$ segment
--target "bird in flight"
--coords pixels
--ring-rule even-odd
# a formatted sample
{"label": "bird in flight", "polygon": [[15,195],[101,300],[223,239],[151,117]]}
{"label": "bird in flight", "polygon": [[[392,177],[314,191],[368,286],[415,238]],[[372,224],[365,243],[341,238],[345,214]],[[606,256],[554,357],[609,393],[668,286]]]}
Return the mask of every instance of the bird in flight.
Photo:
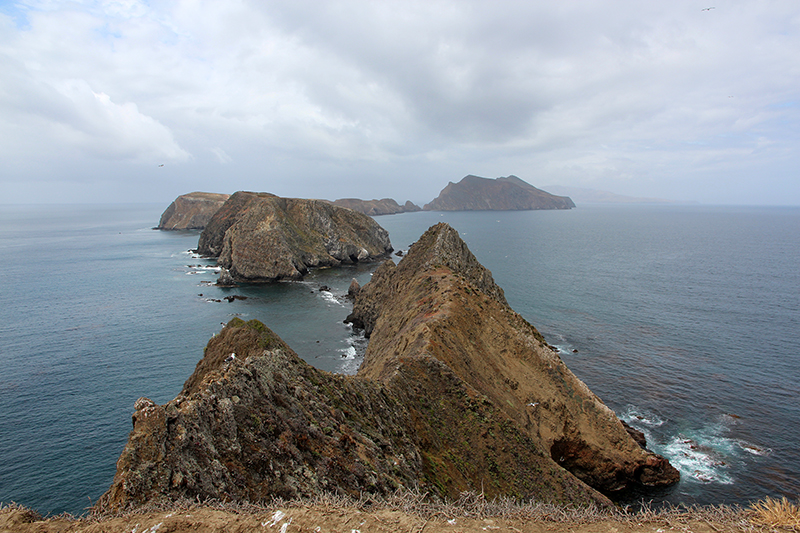
{"label": "bird in flight", "polygon": [[709,11],[713,9],[715,9],[715,7],[707,7],[709,8],[704,8],[700,11]]}
{"label": "bird in flight", "polygon": [[157,165],[160,167],[164,167],[164,164],[159,164],[161,165]]}

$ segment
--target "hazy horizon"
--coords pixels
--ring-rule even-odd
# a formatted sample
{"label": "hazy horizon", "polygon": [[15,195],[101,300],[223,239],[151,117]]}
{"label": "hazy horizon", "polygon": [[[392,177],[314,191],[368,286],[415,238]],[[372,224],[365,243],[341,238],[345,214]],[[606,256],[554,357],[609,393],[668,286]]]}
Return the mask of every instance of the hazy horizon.
{"label": "hazy horizon", "polygon": [[513,174],[541,189],[549,185],[613,192],[617,195],[716,205],[800,205],[800,8],[791,0],[702,4],[688,0],[665,3],[528,2],[436,1],[431,2],[293,1],[223,3],[190,1],[151,4],[136,0],[90,0],[67,2],[26,0],[0,3],[0,161],[0,204],[164,203],[188,192],[268,191],[281,196],[327,198],[389,198],[421,204],[433,200],[446,185],[471,174],[492,178]]}

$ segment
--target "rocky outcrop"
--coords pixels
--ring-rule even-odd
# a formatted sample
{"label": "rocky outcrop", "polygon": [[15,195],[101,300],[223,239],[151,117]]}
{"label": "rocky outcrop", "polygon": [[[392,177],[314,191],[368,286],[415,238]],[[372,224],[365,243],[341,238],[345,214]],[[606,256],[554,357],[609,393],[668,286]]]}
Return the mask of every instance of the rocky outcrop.
{"label": "rocky outcrop", "polygon": [[362,494],[389,495],[399,488],[417,488],[454,499],[464,490],[484,491],[487,496],[506,494],[553,502],[607,506],[611,503],[556,465],[501,410],[435,358],[418,358],[409,362],[393,380],[385,382],[361,376],[341,376],[320,371],[305,363],[267,327],[255,320],[246,323],[236,317],[209,342],[204,355],[178,397],[162,407],[145,398],[136,401],[132,432],[118,462],[113,484],[97,503],[98,509],[117,510],[168,500],[190,499],[257,502],[277,498],[311,497],[326,492],[358,497]]}
{"label": "rocky outcrop", "polygon": [[533,326],[508,307],[502,291],[494,282],[490,272],[480,265],[454,230],[444,223],[428,230],[411,248],[407,256],[397,265],[387,262],[377,269],[370,282],[358,291],[349,321],[365,329],[370,341],[359,375],[381,382],[391,388],[397,380],[407,379],[411,367],[436,361],[506,416],[536,447],[552,459],[552,465],[564,468],[589,485],[601,491],[612,492],[634,485],[667,485],[678,481],[679,474],[665,459],[641,448],[627,432],[619,419],[570,371]]}
{"label": "rocky outcrop", "polygon": [[300,279],[312,267],[324,267],[382,258],[392,251],[388,233],[368,216],[318,200],[283,198],[267,193],[237,192],[230,197],[209,222],[200,236],[197,251],[205,256],[218,257],[218,264],[227,271],[226,276],[235,281],[266,282],[282,279]]}
{"label": "rocky outcrop", "polygon": [[133,429],[118,462],[114,482],[96,505],[105,510],[117,510],[161,500],[217,498],[226,501],[261,501],[276,497],[311,497],[326,492],[355,496],[364,494],[387,495],[400,488],[418,488],[439,497],[455,499],[464,491],[480,492],[490,498],[502,495],[562,504],[612,506],[602,491],[618,490],[634,484],[661,485],[677,482],[678,474],[666,460],[639,447],[614,414],[571,373],[534,327],[509,308],[502,290],[450,226],[439,224],[426,231],[397,266],[389,260],[379,267],[364,288],[353,284],[354,308],[350,320],[370,332],[370,343],[357,376],[334,375],[310,367],[261,322],[233,319],[210,343],[179,396],[162,407],[143,397],[134,405]]}
{"label": "rocky outcrop", "polygon": [[468,175],[457,183],[449,182],[436,199],[423,207],[424,210],[437,211],[509,210],[569,209],[576,207],[571,198],[564,196],[556,196],[536,188],[515,176],[511,176],[491,179]]}
{"label": "rocky outcrop", "polygon": [[169,230],[180,230],[203,229],[212,217],[231,195],[202,192],[193,192],[177,197],[164,212],[156,229]]}
{"label": "rocky outcrop", "polygon": [[423,210],[409,200],[405,204],[401,206],[393,199],[387,198],[379,200],[364,200],[352,198],[337,199],[332,203],[337,206],[344,207],[363,213],[370,216],[375,216],[408,212],[415,212]]}

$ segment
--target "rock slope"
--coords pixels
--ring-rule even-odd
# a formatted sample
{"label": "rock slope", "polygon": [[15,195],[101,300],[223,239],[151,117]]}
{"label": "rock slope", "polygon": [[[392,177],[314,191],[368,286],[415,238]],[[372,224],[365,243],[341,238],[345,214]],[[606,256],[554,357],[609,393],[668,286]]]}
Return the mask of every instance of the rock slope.
{"label": "rock slope", "polygon": [[358,497],[362,493],[388,496],[398,489],[419,487],[438,495],[456,498],[462,490],[479,490],[485,484],[487,495],[505,493],[564,503],[609,505],[607,500],[553,464],[491,402],[458,379],[447,367],[434,359],[416,361],[390,385],[359,376],[342,376],[319,371],[304,362],[270,330],[255,320],[246,323],[236,317],[209,343],[204,356],[178,397],[162,407],[143,397],[136,402],[131,435],[119,459],[111,488],[98,500],[97,509],[121,510],[146,504],[187,499],[260,502],[275,498],[313,497],[326,492]]}
{"label": "rock slope", "polygon": [[202,192],[193,192],[177,197],[163,213],[156,229],[169,230],[180,230],[203,229],[212,217],[231,195]]}
{"label": "rock slope", "polygon": [[417,488],[455,500],[463,491],[481,492],[490,498],[501,495],[562,504],[611,506],[610,501],[595,489],[614,491],[633,484],[662,485],[677,481],[677,472],[662,458],[639,448],[611,411],[570,372],[533,327],[508,307],[503,293],[452,228],[441,223],[426,232],[397,266],[387,260],[374,274],[371,282],[354,292],[356,300],[350,320],[372,334],[364,363],[356,376],[333,375],[310,367],[261,322],[233,319],[211,342],[178,398],[161,407],[144,398],[136,401],[132,432],[118,462],[114,483],[98,503],[98,509],[122,509],[161,500],[218,498],[227,501],[264,501],[276,496],[290,498],[330,493],[387,495],[399,488]]}
{"label": "rock slope", "polygon": [[344,263],[373,260],[383,257],[392,251],[388,233],[368,216],[318,200],[283,198],[267,193],[237,192],[230,197],[209,222],[199,238],[198,251],[205,256],[218,257],[219,264],[226,270],[222,273],[234,281],[267,282],[282,279],[299,279],[312,267],[334,266]]}
{"label": "rock slope", "polygon": [[394,199],[388,198],[377,200],[366,200],[351,198],[344,198],[333,201],[333,204],[341,207],[345,207],[371,216],[375,216],[408,212],[414,212],[421,211],[421,208],[409,200],[402,206],[397,203]]}
{"label": "rock slope", "polygon": [[438,211],[507,210],[571,209],[576,206],[569,197],[556,196],[536,188],[515,176],[504,177],[492,179],[469,175],[457,183],[450,182],[433,201],[423,207],[424,210]]}
{"label": "rock slope", "polygon": [[509,307],[502,291],[494,282],[489,271],[480,265],[454,230],[443,223],[430,229],[414,244],[406,257],[396,266],[388,261],[377,269],[370,282],[357,292],[350,321],[371,336],[360,375],[390,385],[405,376],[409,365],[431,364],[435,360],[478,394],[483,395],[558,466],[565,468],[590,486],[605,492],[617,491],[633,485],[666,485],[678,481],[679,474],[665,459],[641,448],[626,431],[621,422],[565,365],[534,327]]}

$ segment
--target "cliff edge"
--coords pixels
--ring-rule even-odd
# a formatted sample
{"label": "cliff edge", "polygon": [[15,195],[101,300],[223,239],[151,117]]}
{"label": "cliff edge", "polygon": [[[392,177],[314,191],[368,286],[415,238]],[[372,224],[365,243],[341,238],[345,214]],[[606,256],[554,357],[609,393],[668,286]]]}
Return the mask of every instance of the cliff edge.
{"label": "cliff edge", "polygon": [[535,187],[515,176],[511,176],[492,179],[469,175],[457,183],[450,182],[433,201],[425,205],[423,209],[429,211],[517,210],[564,209],[570,209],[576,207],[571,198],[564,196],[556,196]]}
{"label": "cliff edge", "polygon": [[266,282],[282,279],[299,279],[312,267],[336,266],[340,264],[374,260],[383,257],[392,251],[388,233],[369,216],[319,200],[283,198],[267,193],[241,192],[233,194],[213,216],[200,236],[197,251],[204,255],[218,258],[218,262],[233,281]]}
{"label": "cliff edge", "polygon": [[231,195],[202,192],[193,192],[177,197],[164,212],[161,217],[158,226],[154,229],[171,230],[180,230],[203,229],[212,217]]}

